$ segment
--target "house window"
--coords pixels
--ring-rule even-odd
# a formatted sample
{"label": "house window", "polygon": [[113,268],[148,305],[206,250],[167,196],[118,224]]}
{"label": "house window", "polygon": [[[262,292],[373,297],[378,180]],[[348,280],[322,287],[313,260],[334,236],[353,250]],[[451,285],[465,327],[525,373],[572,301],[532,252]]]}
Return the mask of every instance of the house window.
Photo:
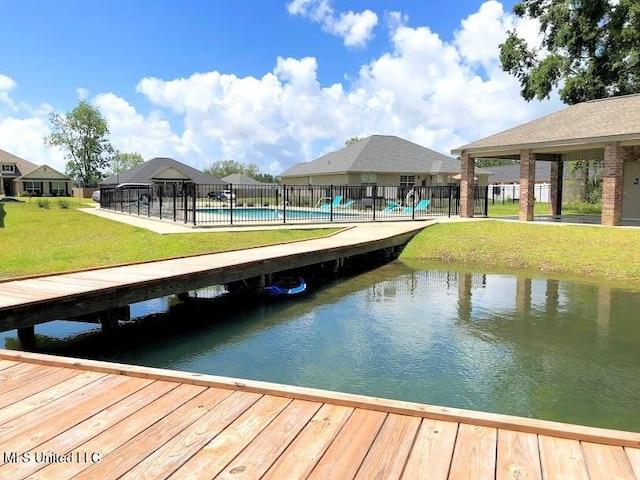
{"label": "house window", "polygon": [[15,165],[11,164],[2,164],[1,168],[1,172],[4,173],[15,173]]}
{"label": "house window", "polygon": [[377,174],[369,173],[367,174],[361,174],[361,185],[366,186],[372,186],[377,184]]}
{"label": "house window", "polygon": [[24,184],[24,191],[30,194],[39,195],[43,194],[42,193],[42,182],[25,181]]}
{"label": "house window", "polygon": [[403,187],[407,187],[412,188],[415,184],[415,175],[404,175],[400,176],[400,186]]}
{"label": "house window", "polygon": [[66,182],[59,181],[57,182],[55,181],[50,183],[50,190],[52,195],[57,196],[66,196],[67,192],[66,191]]}

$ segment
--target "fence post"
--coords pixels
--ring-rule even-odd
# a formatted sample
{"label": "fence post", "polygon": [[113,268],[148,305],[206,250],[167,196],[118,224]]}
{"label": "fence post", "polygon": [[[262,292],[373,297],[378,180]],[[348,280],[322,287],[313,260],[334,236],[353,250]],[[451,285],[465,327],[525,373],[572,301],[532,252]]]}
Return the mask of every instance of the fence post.
{"label": "fence post", "polygon": [[484,187],[485,191],[484,200],[484,216],[487,217],[488,217],[488,186]]}
{"label": "fence post", "polygon": [[335,194],[334,187],[332,184],[330,187],[330,222],[333,222],[333,202]]}
{"label": "fence post", "polygon": [[[376,210],[377,190],[377,185],[373,185],[372,190],[373,203],[372,207],[373,215],[373,219],[375,222],[376,218]],[[365,192],[364,191],[366,197],[366,190]]]}
{"label": "fence post", "polygon": [[193,183],[192,185],[193,193],[192,199],[193,198],[192,204],[193,208],[193,224],[195,227],[196,223],[196,217],[197,197],[197,187],[196,183]]}
{"label": "fence post", "polygon": [[229,200],[230,204],[230,224],[233,225],[233,184],[229,184],[229,188],[230,196]]}
{"label": "fence post", "polygon": [[282,185],[283,190],[282,195],[283,215],[283,224],[286,224],[286,216],[287,196],[287,187],[286,185]]}

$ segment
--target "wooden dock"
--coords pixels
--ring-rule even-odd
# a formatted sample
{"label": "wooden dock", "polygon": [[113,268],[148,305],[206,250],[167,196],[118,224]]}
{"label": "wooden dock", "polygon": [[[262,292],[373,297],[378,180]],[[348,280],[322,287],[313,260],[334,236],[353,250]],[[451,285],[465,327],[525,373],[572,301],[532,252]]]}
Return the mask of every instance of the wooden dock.
{"label": "wooden dock", "polygon": [[12,351],[0,350],[0,479],[160,479],[207,478],[250,479],[475,479],[640,479],[640,434],[403,402],[275,384]]}
{"label": "wooden dock", "polygon": [[360,224],[326,237],[277,245],[119,266],[4,281],[0,281],[0,331],[31,327],[39,323],[105,311],[114,311],[133,303],[215,285],[220,285],[320,263],[336,261],[348,257],[401,246],[429,224],[425,222],[383,222],[375,224]]}

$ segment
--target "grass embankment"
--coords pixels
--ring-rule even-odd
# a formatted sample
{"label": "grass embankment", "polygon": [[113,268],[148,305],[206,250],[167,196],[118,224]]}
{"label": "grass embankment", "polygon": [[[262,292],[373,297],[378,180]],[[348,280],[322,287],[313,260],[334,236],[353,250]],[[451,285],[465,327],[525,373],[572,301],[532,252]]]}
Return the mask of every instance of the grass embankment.
{"label": "grass embankment", "polygon": [[[562,215],[601,215],[601,205],[597,204],[577,203],[568,203],[562,205]],[[518,216],[519,210],[519,204],[507,202],[503,203],[497,202],[493,204],[489,200],[488,209],[489,217]],[[550,215],[550,204],[538,202],[534,204],[534,215]]]}
{"label": "grass embankment", "polygon": [[617,286],[640,289],[640,229],[624,229],[593,226],[505,222],[485,221],[440,224],[427,228],[413,239],[402,253],[401,259],[409,263],[428,262],[462,265],[485,271],[514,273],[516,269],[528,274],[541,274],[549,277],[577,279],[596,282],[606,281]]}
{"label": "grass embankment", "polygon": [[3,204],[5,209],[4,228],[0,228],[0,278],[50,273],[110,265],[240,249],[325,236],[339,229],[300,230],[288,229],[277,230],[222,232],[203,232],[182,234],[160,235],[150,231],[97,217],[77,210],[78,207],[88,207],[72,199],[69,208],[61,209],[53,198],[49,209],[38,208],[36,201]]}

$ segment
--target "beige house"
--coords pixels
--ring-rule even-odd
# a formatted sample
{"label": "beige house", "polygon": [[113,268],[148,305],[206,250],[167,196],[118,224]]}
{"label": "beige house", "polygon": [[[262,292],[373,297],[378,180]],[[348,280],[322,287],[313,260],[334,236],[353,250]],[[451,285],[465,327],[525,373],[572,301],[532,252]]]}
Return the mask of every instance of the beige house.
{"label": "beige house", "polygon": [[0,150],[0,196],[19,196],[25,194],[30,194],[38,196],[68,196],[72,195],[73,181],[67,176],[46,165],[39,166],[3,150]]}
{"label": "beige house", "polygon": [[[281,173],[281,183],[291,185],[373,185],[389,187],[434,186],[456,184],[458,179],[454,178],[461,173],[460,161],[396,136],[373,135],[337,151],[329,153],[309,162],[299,163]],[[490,172],[483,169],[475,169],[478,185],[487,185]]]}
{"label": "beige house", "polygon": [[604,162],[603,176],[602,225],[620,225],[622,219],[640,222],[640,96],[636,94],[580,103],[541,118],[452,150],[453,154],[460,155],[462,163],[461,192],[461,216],[473,217],[473,190],[475,165],[474,158],[510,158],[519,160],[520,188],[519,219],[527,221],[533,220],[535,168],[537,162],[550,162],[551,203],[550,212],[553,216],[561,214],[562,194],[563,162],[575,160],[599,160]]}

